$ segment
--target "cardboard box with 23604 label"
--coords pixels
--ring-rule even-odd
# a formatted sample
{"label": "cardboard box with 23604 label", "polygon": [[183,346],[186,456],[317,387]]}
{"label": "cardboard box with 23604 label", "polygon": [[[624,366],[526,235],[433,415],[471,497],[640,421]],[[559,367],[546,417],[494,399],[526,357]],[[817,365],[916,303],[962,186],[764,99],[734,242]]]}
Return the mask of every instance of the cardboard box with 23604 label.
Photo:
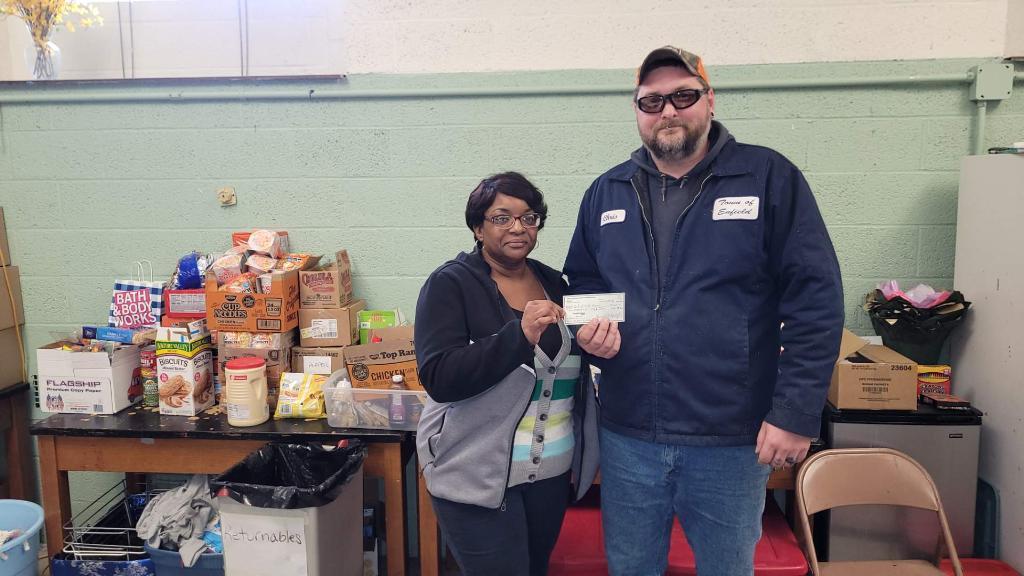
{"label": "cardboard box with 23604 label", "polygon": [[267,293],[259,294],[223,292],[217,289],[218,284],[212,273],[207,273],[206,296],[207,322],[211,330],[250,332],[268,332],[273,333],[286,332],[298,326],[299,296],[298,270],[284,272],[276,271],[272,273],[271,290]]}

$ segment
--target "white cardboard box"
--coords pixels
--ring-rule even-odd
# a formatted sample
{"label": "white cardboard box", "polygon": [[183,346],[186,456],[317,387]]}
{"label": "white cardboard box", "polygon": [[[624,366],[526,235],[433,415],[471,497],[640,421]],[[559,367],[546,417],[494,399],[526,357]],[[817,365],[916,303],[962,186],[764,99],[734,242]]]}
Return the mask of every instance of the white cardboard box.
{"label": "white cardboard box", "polygon": [[39,379],[39,402],[42,412],[55,412],[91,414],[114,414],[138,401],[141,397],[141,382],[139,378],[140,360],[140,348],[133,345],[121,346],[110,355],[105,352],[76,352],[60,350],[62,343],[52,343],[36,350]]}

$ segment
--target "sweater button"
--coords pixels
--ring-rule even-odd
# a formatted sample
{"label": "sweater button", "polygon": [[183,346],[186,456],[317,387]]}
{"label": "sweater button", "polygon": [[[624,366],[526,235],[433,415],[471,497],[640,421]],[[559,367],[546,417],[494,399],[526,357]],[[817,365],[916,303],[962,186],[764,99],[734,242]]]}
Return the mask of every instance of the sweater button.
{"label": "sweater button", "polygon": [[547,372],[550,374],[556,374],[557,372],[557,368],[552,366],[547,369]]}
{"label": "sweater button", "polygon": [[551,391],[549,390],[543,390],[542,395],[545,397],[550,397],[551,395]]}
{"label": "sweater button", "polygon": [[538,417],[542,421],[546,421],[548,418],[547,414],[542,414]]}
{"label": "sweater button", "polygon": [[540,458],[539,457],[536,457],[532,458],[532,463],[535,464],[539,464],[540,460]]}
{"label": "sweater button", "polygon": [[533,481],[536,479],[536,475],[535,474],[531,474],[528,476],[528,480],[532,482]]}
{"label": "sweater button", "polygon": [[538,435],[536,438],[536,442],[539,443],[543,443],[544,439],[544,436],[542,435]]}

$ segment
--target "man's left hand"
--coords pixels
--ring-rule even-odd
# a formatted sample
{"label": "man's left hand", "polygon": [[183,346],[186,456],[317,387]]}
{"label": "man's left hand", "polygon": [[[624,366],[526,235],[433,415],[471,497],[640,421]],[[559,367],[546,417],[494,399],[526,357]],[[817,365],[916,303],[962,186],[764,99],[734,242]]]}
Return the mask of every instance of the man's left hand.
{"label": "man's left hand", "polygon": [[775,468],[790,468],[805,458],[810,446],[811,438],[792,433],[777,427],[767,422],[763,422],[757,438],[755,451],[758,455],[758,461],[762,464],[769,464]]}

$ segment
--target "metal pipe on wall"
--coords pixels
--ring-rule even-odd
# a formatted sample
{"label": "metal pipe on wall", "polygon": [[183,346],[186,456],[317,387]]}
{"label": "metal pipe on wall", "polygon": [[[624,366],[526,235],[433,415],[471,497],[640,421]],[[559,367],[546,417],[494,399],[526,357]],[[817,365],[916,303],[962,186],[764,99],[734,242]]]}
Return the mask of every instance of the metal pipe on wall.
{"label": "metal pipe on wall", "polygon": [[983,100],[977,100],[976,106],[975,122],[973,132],[973,155],[981,155],[985,153],[985,135],[986,123],[987,101]]}
{"label": "metal pipe on wall", "polygon": [[[283,89],[277,87],[233,89],[227,86],[223,91],[215,91],[204,88],[193,90],[178,88],[171,92],[154,88],[139,93],[137,83],[131,88],[121,88],[116,81],[110,89],[101,82],[88,87],[47,87],[44,91],[22,90],[0,93],[0,104],[22,104],[148,102],[264,100],[329,100],[401,98],[467,98],[553,96],[577,96],[629,94],[633,89],[627,85],[607,86],[575,86],[520,88],[494,88],[353,90],[335,87],[316,88],[298,87]],[[726,80],[715,83],[715,91],[740,90],[775,90],[816,88],[893,87],[924,84],[970,83],[974,77],[972,72],[954,74],[916,75],[905,76],[810,79]]]}

